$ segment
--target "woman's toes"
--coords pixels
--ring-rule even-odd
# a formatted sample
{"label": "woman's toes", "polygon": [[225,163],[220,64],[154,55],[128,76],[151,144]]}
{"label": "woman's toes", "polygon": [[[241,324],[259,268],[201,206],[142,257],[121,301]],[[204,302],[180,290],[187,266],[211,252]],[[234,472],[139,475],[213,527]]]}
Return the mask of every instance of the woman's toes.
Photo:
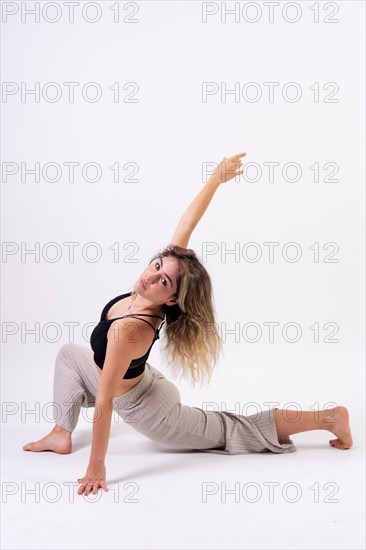
{"label": "woman's toes", "polygon": [[27,444],[22,448],[26,451],[37,451],[42,450],[42,447],[41,442],[31,442]]}
{"label": "woman's toes", "polygon": [[337,438],[338,439],[329,440],[329,444],[333,447],[338,448],[336,449],[346,450],[350,448],[350,445],[347,444],[342,442],[341,440]]}
{"label": "woman's toes", "polygon": [[70,439],[60,438],[55,437],[50,435],[38,441],[29,443],[23,446],[23,450],[28,451],[38,452],[45,451],[52,451],[61,454],[67,454],[71,453],[72,449],[72,444]]}

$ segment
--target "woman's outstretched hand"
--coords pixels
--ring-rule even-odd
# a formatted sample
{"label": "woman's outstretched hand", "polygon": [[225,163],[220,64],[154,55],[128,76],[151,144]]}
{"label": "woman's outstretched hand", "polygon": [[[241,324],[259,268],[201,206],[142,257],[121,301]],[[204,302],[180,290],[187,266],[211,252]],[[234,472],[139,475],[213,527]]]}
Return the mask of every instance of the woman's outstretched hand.
{"label": "woman's outstretched hand", "polygon": [[106,485],[106,469],[105,464],[93,466],[89,465],[87,469],[86,475],[82,478],[78,478],[77,481],[81,484],[78,490],[78,495],[82,495],[84,493],[86,497],[91,492],[96,495],[100,487],[105,490],[104,491],[108,492],[109,490]]}
{"label": "woman's outstretched hand", "polygon": [[240,170],[242,163],[240,159],[246,155],[246,153],[240,153],[228,158],[224,157],[223,159],[211,176],[212,179],[220,184],[228,181],[242,174],[244,170]]}

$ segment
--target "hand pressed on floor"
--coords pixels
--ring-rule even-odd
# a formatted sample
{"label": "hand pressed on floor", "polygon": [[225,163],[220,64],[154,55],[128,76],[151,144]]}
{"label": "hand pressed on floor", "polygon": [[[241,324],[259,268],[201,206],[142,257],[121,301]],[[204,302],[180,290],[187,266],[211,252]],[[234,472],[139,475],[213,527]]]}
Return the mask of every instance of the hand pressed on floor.
{"label": "hand pressed on floor", "polygon": [[78,478],[77,481],[81,484],[78,490],[78,495],[86,494],[85,496],[89,495],[92,491],[92,494],[96,494],[100,488],[107,492],[109,491],[106,484],[106,468],[104,464],[99,466],[88,466],[86,474],[83,478]]}

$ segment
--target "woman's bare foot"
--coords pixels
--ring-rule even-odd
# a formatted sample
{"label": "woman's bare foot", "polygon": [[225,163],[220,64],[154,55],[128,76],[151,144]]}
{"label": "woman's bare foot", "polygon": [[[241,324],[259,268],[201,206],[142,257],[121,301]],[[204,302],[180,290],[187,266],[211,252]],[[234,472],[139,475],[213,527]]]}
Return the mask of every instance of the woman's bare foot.
{"label": "woman's bare foot", "polygon": [[[323,421],[327,430],[333,433],[336,437],[336,439],[329,440],[329,444],[333,447],[344,450],[351,448],[353,443],[352,436],[349,424],[349,414],[347,408],[343,406],[340,406],[333,409],[329,409],[328,416],[323,419]],[[329,413],[333,413],[330,416]]]}
{"label": "woman's bare foot", "polygon": [[52,431],[48,435],[36,442],[32,442],[27,444],[23,446],[23,450],[28,451],[38,452],[43,451],[52,451],[61,454],[67,454],[71,453],[72,447],[71,436],[71,432],[67,431],[56,424]]}

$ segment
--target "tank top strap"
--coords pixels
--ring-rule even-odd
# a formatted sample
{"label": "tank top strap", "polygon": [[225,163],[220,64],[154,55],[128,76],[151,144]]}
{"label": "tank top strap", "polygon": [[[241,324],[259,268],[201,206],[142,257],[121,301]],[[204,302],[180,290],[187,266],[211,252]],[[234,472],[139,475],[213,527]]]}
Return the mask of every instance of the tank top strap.
{"label": "tank top strap", "polygon": [[159,328],[156,329],[150,322],[144,319],[139,319],[149,324],[154,330],[156,339],[159,339],[160,331],[162,327],[165,322],[164,317],[159,316],[155,315],[141,314],[130,314],[119,318],[117,319],[121,319],[127,317],[132,317],[139,318],[138,316],[142,315],[145,316],[154,317],[162,319],[162,323],[161,323]]}
{"label": "tank top strap", "polygon": [[139,315],[141,314],[131,314],[127,315],[124,315],[124,316],[109,320],[112,321],[122,319],[128,317],[138,318],[139,320],[143,321],[148,324],[153,328],[153,329],[155,333],[157,329],[148,321],[144,319],[140,319],[140,318],[135,316]]}
{"label": "tank top strap", "polygon": [[160,334],[160,330],[161,330],[163,326],[166,321],[164,319],[161,324],[160,325],[160,326],[157,330],[157,337],[158,339]]}
{"label": "tank top strap", "polygon": [[129,315],[140,316],[145,316],[158,318],[162,320],[162,322],[160,326],[161,327],[165,322],[165,316],[161,317],[162,316],[154,315],[144,314],[134,313],[136,314],[131,314]]}

